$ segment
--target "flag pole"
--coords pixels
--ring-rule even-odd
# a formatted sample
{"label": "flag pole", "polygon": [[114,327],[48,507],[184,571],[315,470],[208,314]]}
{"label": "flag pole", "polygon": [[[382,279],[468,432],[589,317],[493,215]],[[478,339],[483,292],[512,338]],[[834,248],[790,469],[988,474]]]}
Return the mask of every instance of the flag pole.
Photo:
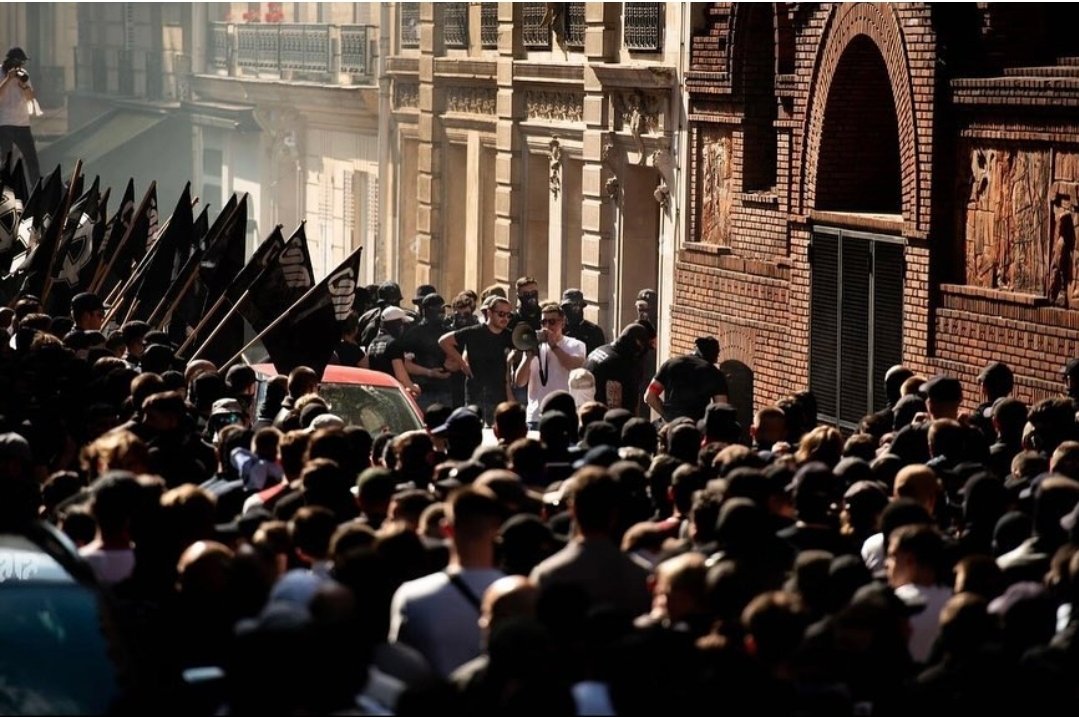
{"label": "flag pole", "polygon": [[90,291],[94,293],[100,290],[101,285],[112,269],[115,262],[116,257],[122,250],[130,238],[138,219],[145,211],[151,195],[156,189],[156,181],[152,181],[143,198],[137,210],[132,216],[132,222],[127,228],[118,245],[111,256],[108,261],[95,277],[91,285]]}
{"label": "flag pole", "polygon": [[164,296],[151,314],[147,321],[153,326],[157,322],[162,321],[167,315],[171,313],[191,288],[198,272],[198,264],[196,262],[179,292],[167,306],[166,303],[169,299],[168,293]]}
{"label": "flag pole", "polygon": [[47,264],[45,281],[40,300],[41,307],[45,307],[54,281],[55,264],[60,253],[60,245],[63,241],[69,211],[73,201],[73,196],[76,186],[76,181],[81,172],[83,161],[79,158],[76,162],[64,201],[62,211],[57,218],[60,223],[58,228],[59,234],[53,248],[53,252]]}
{"label": "flag pole", "polygon": [[[228,322],[237,312],[239,308],[250,295],[250,288],[248,288],[230,308],[218,325],[210,335],[198,348],[188,361],[194,361],[212,342],[224,328]],[[182,346],[177,350],[176,355],[180,355],[185,346]],[[195,335],[193,332],[184,345],[190,342]],[[235,360],[234,357],[229,363]],[[247,350],[247,346],[242,350]],[[219,367],[219,371],[224,367]]]}
{"label": "flag pole", "polygon": [[226,299],[226,295],[222,294],[215,302],[206,314],[200,321],[177,350],[175,355],[180,356],[186,350],[205,326],[217,312]]}

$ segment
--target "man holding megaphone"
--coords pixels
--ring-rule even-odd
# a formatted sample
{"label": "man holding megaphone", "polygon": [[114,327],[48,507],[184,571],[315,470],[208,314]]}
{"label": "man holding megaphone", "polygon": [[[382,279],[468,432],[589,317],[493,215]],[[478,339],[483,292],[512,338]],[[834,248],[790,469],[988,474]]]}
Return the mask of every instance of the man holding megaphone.
{"label": "man holding megaphone", "polygon": [[527,415],[526,419],[531,429],[538,428],[540,417],[540,407],[544,398],[555,391],[568,389],[569,375],[572,370],[583,366],[587,352],[584,342],[563,335],[565,317],[562,307],[556,302],[546,302],[540,309],[540,330],[533,331],[527,324],[521,323],[514,330],[514,346],[525,353],[516,369],[514,379],[517,386],[528,387]]}

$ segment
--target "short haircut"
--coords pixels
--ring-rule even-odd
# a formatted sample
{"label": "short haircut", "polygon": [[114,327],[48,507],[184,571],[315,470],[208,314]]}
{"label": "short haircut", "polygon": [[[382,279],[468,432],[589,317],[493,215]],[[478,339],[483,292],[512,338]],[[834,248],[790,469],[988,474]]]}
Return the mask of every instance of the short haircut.
{"label": "short haircut", "polygon": [[277,459],[279,446],[283,435],[281,431],[271,426],[260,429],[255,433],[252,442],[252,447],[255,454],[261,459],[272,461]]}
{"label": "short haircut", "polygon": [[518,403],[506,401],[501,403],[496,407],[494,419],[496,432],[500,438],[514,440],[527,435],[527,416],[525,407]]}
{"label": "short haircut", "polygon": [[515,283],[515,288],[518,292],[523,287],[529,284],[538,284],[537,280],[533,277],[526,275],[518,278]]}
{"label": "short haircut", "polygon": [[464,292],[461,292],[455,296],[451,305],[454,310],[467,308],[474,311],[476,303],[474,298],[470,295]]}
{"label": "short haircut", "polygon": [[611,474],[604,469],[592,466],[583,468],[573,475],[569,488],[570,502],[576,522],[582,531],[607,533],[612,530],[622,496],[620,487]]}
{"label": "short haircut", "polygon": [[489,489],[483,487],[465,486],[452,493],[448,499],[446,515],[448,523],[453,526],[455,536],[465,540],[482,538],[487,534],[493,535],[501,525],[505,516],[503,509],[494,493]]}
{"label": "short haircut", "polygon": [[301,430],[295,430],[285,433],[281,438],[279,444],[280,457],[282,468],[287,476],[296,477],[301,473],[304,463],[304,459],[311,434]]}
{"label": "short haircut", "polygon": [[300,366],[295,368],[289,373],[288,380],[288,394],[294,399],[298,398],[303,395],[310,392],[318,383],[318,376],[314,370],[305,366]]}
{"label": "short haircut", "polygon": [[326,508],[317,506],[304,506],[298,510],[293,518],[289,523],[289,534],[295,548],[303,552],[309,557],[315,559],[325,559],[329,553],[331,539],[337,527],[337,520],[334,514]]}
{"label": "short haircut", "polygon": [[564,311],[558,302],[550,301],[542,303],[541,309],[541,313],[557,313],[560,317],[564,315]]}
{"label": "short haircut", "polygon": [[894,496],[910,498],[922,505],[927,505],[934,501],[939,493],[940,485],[936,473],[930,468],[921,464],[904,466],[897,474],[894,485]]}
{"label": "short haircut", "polygon": [[951,419],[935,419],[930,425],[928,433],[928,442],[932,456],[947,456],[954,459],[960,457],[963,451],[965,431],[958,421]]}
{"label": "short haircut", "polygon": [[925,524],[911,524],[896,528],[889,536],[890,546],[894,544],[896,552],[903,552],[909,555],[920,566],[931,568],[939,575],[944,562],[945,554],[945,546],[943,538],[939,532],[934,526]]}

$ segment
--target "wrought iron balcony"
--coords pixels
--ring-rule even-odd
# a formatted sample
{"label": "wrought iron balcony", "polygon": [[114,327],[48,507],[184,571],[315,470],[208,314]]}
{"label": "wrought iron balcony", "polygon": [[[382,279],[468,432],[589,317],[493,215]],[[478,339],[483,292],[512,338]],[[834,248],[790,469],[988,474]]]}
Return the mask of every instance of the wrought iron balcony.
{"label": "wrought iron balcony", "polygon": [[366,25],[345,25],[262,23],[238,24],[215,22],[210,24],[206,71],[230,76],[273,78],[288,77],[332,84],[370,79],[372,74],[370,40],[374,38],[374,28]]}
{"label": "wrought iron balcony", "polygon": [[636,3],[626,2],[624,6],[624,40],[626,48],[632,51],[651,52],[663,51],[663,44],[665,3],[656,2],[648,3]]}

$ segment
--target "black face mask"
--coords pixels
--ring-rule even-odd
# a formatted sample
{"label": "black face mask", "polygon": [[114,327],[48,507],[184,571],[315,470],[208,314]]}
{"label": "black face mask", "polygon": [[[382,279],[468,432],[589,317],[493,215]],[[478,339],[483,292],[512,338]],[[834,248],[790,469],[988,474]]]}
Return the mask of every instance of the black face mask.
{"label": "black face mask", "polygon": [[462,328],[473,325],[477,323],[477,318],[471,314],[469,315],[455,314],[452,318],[452,323],[455,328]]}
{"label": "black face mask", "polygon": [[570,304],[566,304],[562,307],[568,324],[573,325],[579,324],[583,318],[583,310],[578,306]]}
{"label": "black face mask", "polygon": [[443,307],[430,307],[423,310],[424,316],[424,322],[430,324],[435,323],[439,323],[443,320],[444,311]]}
{"label": "black face mask", "polygon": [[538,292],[527,292],[518,295],[519,304],[521,313],[526,313],[531,314],[538,310]]}

